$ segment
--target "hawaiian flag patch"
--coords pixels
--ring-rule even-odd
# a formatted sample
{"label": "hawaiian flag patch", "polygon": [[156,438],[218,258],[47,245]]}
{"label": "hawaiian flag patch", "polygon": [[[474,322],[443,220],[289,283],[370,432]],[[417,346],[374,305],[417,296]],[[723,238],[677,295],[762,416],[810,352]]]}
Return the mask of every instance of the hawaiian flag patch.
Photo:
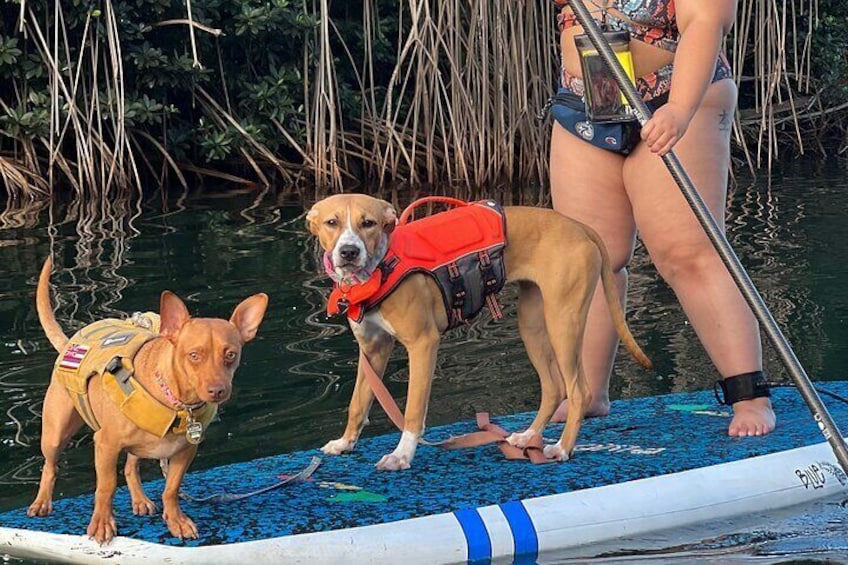
{"label": "hawaiian flag patch", "polygon": [[90,347],[83,345],[72,344],[65,352],[58,366],[63,369],[74,371],[78,370],[82,362]]}

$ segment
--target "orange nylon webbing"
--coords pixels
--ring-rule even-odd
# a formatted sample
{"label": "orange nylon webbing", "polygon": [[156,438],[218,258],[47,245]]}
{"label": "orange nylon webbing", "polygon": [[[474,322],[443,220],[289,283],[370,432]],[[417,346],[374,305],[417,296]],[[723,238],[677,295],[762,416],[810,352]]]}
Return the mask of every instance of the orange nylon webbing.
{"label": "orange nylon webbing", "polygon": [[[488,413],[482,412],[477,414],[476,420],[480,431],[452,437],[440,442],[432,442],[419,438],[418,442],[424,445],[433,446],[448,449],[458,449],[474,447],[495,443],[507,460],[523,460],[528,459],[535,464],[548,463],[554,461],[544,456],[542,439],[538,436],[533,437],[529,445],[523,449],[509,444],[505,439],[509,434],[499,426],[490,422]],[[377,374],[364,352],[360,351],[360,363],[363,368],[366,380],[379,403],[395,426],[403,433],[404,427],[404,419],[401,411],[381,379]]]}

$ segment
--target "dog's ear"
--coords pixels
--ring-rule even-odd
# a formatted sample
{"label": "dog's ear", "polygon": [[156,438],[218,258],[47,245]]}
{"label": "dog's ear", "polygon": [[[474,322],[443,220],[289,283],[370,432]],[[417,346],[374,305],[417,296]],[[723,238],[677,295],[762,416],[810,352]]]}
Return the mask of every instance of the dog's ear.
{"label": "dog's ear", "polygon": [[390,234],[395,228],[397,224],[397,214],[395,208],[389,203],[384,201],[385,206],[383,213],[383,229],[385,233]]}
{"label": "dog's ear", "polygon": [[307,214],[306,217],[306,221],[307,227],[312,235],[318,235],[318,230],[317,221],[319,214],[315,204]]}
{"label": "dog's ear", "polygon": [[242,301],[235,309],[229,321],[237,327],[241,335],[243,343],[249,342],[256,336],[259,326],[265,314],[268,303],[268,296],[263,293],[258,293]]}
{"label": "dog's ear", "polygon": [[181,299],[171,292],[166,290],[161,294],[160,303],[160,316],[161,320],[160,329],[160,334],[170,339],[176,336],[185,323],[190,319],[189,311]]}

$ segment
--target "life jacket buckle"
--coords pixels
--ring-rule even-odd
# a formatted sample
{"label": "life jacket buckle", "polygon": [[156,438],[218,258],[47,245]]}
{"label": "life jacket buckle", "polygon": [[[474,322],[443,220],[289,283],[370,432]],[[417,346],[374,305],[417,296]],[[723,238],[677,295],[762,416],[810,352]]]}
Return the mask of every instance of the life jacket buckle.
{"label": "life jacket buckle", "polygon": [[349,300],[345,298],[340,298],[337,303],[339,310],[339,314],[343,315],[347,314],[350,304]]}

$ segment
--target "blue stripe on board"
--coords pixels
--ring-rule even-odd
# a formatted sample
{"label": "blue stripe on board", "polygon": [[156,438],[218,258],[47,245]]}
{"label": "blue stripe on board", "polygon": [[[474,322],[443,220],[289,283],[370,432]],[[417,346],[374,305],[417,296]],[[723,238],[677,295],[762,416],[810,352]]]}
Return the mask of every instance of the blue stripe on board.
{"label": "blue stripe on board", "polygon": [[513,535],[514,543],[514,565],[534,564],[538,555],[538,540],[536,531],[531,519],[524,506],[520,501],[514,501],[512,502],[500,504],[499,506],[507,520]]}
{"label": "blue stripe on board", "polygon": [[489,565],[492,555],[492,549],[488,531],[481,517],[476,509],[463,509],[452,513],[456,516],[465,535],[468,548],[468,554],[467,558],[468,562],[481,565]]}

